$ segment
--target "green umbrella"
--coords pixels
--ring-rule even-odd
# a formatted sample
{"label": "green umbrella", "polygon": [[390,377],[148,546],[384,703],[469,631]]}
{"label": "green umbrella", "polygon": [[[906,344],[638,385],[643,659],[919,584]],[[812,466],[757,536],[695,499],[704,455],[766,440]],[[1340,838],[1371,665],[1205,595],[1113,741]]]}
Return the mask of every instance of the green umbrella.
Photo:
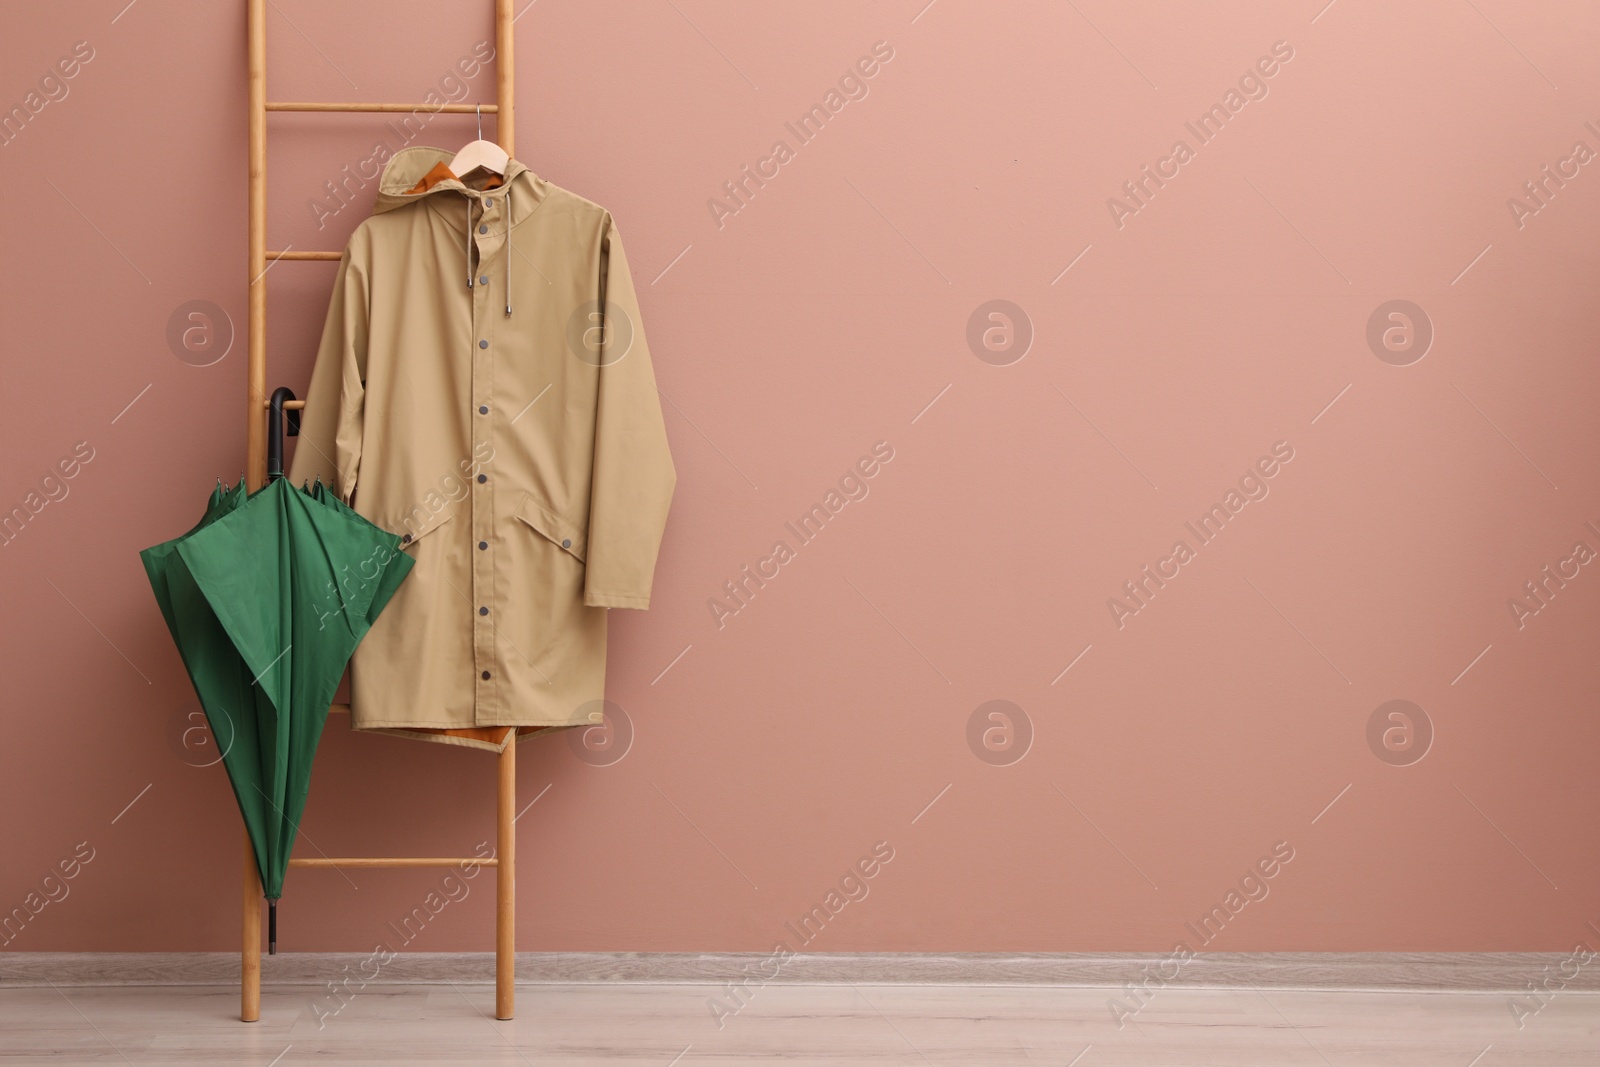
{"label": "green umbrella", "polygon": [[366,520],[320,485],[305,491],[280,478],[246,497],[239,486],[214,491],[202,520],[185,535],[141,552],[152,587],[218,744],[255,853],[264,893],[275,908],[306,799],[314,754],[333,697],[348,660],[411,567],[413,559],[400,550],[401,539]]}
{"label": "green umbrella", "polygon": [[[381,554],[386,561],[398,556],[406,562],[391,566],[384,565],[380,568],[376,560],[363,565],[363,570],[369,573],[378,569],[377,577],[371,579],[373,583],[372,601],[367,613],[369,623],[375,622],[382,610],[409,572],[413,562],[413,558],[399,551],[398,547],[387,547]],[[342,502],[333,491],[325,486],[319,477],[310,490],[313,499],[326,504],[343,513],[353,517],[363,524],[370,525],[365,518]],[[396,546],[404,542],[402,537],[394,539]]]}

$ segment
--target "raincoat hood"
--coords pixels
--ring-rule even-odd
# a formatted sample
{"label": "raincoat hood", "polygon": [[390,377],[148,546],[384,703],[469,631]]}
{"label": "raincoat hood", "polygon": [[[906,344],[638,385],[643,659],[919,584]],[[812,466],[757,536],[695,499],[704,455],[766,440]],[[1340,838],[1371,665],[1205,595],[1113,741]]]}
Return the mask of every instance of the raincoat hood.
{"label": "raincoat hood", "polygon": [[[486,195],[494,195],[495,189],[483,190],[480,182],[474,182],[479,188],[470,187],[457,176],[434,183],[423,191],[412,192],[438,165],[448,166],[456,154],[452,151],[428,146],[411,146],[393,155],[385,166],[381,176],[373,214],[382,214],[424,198],[450,199],[452,194],[458,197],[476,198]],[[522,162],[512,159],[508,166],[503,187],[514,187],[518,198],[528,194],[530,207],[543,197],[542,182]]]}
{"label": "raincoat hood", "polygon": [[[471,230],[483,214],[484,200],[503,195],[506,204],[505,219],[508,252],[514,252],[512,233],[541,205],[549,186],[519,161],[509,160],[505,176],[455,176],[448,168],[456,153],[435,147],[413,146],[398,152],[385,164],[373,212],[377,216],[423,200],[460,228],[468,255],[464,286],[473,290],[477,277]],[[505,316],[512,315],[511,261],[513,254],[504,256]]]}

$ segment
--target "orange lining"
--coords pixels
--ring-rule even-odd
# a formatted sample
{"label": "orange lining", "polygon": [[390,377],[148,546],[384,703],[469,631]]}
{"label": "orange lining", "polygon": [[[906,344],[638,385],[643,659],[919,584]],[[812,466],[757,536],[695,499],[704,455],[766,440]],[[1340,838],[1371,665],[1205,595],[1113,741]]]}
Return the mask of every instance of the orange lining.
{"label": "orange lining", "polygon": [[[492,727],[448,728],[400,728],[415,733],[460,738],[503,747],[507,740],[509,731],[514,727],[504,726]],[[516,727],[518,735],[525,735],[549,728],[544,726]]]}
{"label": "orange lining", "polygon": [[[412,195],[427,192],[439,183],[449,180],[460,180],[450,169],[447,163],[439,162],[429,172],[403,195]],[[496,188],[504,184],[504,179],[501,175],[491,174],[483,186],[484,190]]]}

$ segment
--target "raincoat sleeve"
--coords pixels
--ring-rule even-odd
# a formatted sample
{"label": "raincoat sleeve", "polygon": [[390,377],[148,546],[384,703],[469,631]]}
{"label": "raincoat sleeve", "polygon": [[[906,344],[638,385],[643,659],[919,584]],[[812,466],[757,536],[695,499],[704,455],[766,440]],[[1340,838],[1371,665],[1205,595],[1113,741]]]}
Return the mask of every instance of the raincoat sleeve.
{"label": "raincoat sleeve", "polygon": [[584,604],[591,606],[645,609],[649,604],[653,573],[676,478],[637,299],[620,236],[608,216],[601,246],[598,298],[603,313],[587,547]]}
{"label": "raincoat sleeve", "polygon": [[300,433],[289,473],[292,484],[303,485],[318,478],[334,488],[343,502],[352,504],[358,476],[362,445],[368,330],[368,261],[360,230],[347,247],[339,265],[302,416]]}

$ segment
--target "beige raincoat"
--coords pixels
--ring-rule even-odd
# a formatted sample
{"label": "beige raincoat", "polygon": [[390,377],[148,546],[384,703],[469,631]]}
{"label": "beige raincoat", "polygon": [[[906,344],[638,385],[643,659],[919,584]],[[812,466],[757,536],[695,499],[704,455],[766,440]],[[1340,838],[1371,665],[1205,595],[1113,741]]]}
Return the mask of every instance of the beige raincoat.
{"label": "beige raincoat", "polygon": [[610,213],[511,162],[506,178],[450,175],[444,150],[414,146],[398,153],[384,169],[373,217],[357,227],[340,262],[290,473],[296,484],[320,477],[368,520],[401,536],[416,564],[353,657],[352,720],[358,730],[398,730],[429,739],[498,748],[514,728],[584,725],[601,721],[608,608],[648,608],[657,552],[675,482],[653,371],[622,242]]}

